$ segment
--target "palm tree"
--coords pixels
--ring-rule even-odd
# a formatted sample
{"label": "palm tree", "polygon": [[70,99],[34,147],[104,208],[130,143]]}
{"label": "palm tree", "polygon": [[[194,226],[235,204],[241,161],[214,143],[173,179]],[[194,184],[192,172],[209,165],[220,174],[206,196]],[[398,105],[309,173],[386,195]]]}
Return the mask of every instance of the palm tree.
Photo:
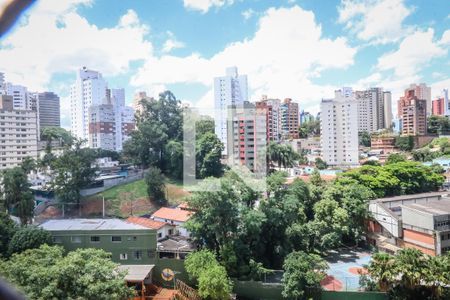
{"label": "palm tree", "polygon": [[394,268],[395,262],[394,257],[386,253],[376,253],[372,256],[372,260],[369,264],[368,271],[370,275],[378,284],[379,289],[382,291],[387,291],[391,286],[396,276],[396,271]]}
{"label": "palm tree", "polygon": [[418,286],[424,278],[425,272],[427,265],[427,259],[425,255],[419,250],[411,248],[405,248],[398,252],[395,258],[395,268],[401,277],[401,284],[408,290],[414,290]]}
{"label": "palm tree", "polygon": [[441,299],[443,288],[441,287],[450,285],[450,256],[448,255],[441,256],[429,257],[426,262],[427,266],[425,269],[424,280],[427,285],[431,287],[431,291],[434,299]]}

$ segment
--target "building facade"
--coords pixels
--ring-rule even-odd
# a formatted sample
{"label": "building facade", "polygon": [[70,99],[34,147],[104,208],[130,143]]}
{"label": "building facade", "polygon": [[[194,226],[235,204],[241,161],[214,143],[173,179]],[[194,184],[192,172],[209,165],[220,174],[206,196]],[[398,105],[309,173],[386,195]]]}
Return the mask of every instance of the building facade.
{"label": "building facade", "polygon": [[420,100],[424,100],[426,101],[426,105],[427,113],[431,114],[432,109],[431,88],[432,87],[428,87],[425,83],[422,83],[418,84],[412,84],[405,90],[414,91],[415,96]]}
{"label": "building facade", "polygon": [[245,166],[250,170],[254,172],[265,172],[265,164],[266,160],[265,156],[267,144],[266,119],[266,111],[257,109],[255,105],[245,101],[242,105],[236,106],[230,112],[228,131],[228,140],[227,147],[228,164],[231,166]]}
{"label": "building facade", "polygon": [[445,192],[436,192],[432,193],[426,193],[383,198],[370,201],[369,208],[371,219],[369,222],[369,230],[368,241],[379,249],[386,252],[394,253],[403,248],[412,248],[417,249],[426,254],[434,256],[443,254],[450,251],[450,199],[446,197]]}
{"label": "building facade", "polygon": [[88,109],[89,119],[89,136],[88,140],[90,148],[99,148],[107,150],[120,151],[123,149],[123,145],[126,140],[130,138],[130,134],[135,129],[134,114],[134,110],[130,107],[125,106],[125,100],[124,89],[107,89],[106,96],[106,100],[104,104],[90,106]]}
{"label": "building facade", "polygon": [[392,95],[390,91],[385,91],[383,92],[384,110],[384,128],[385,128],[389,129],[393,127],[393,123],[392,106]]}
{"label": "building facade", "polygon": [[89,107],[104,104],[107,97],[107,84],[100,73],[84,67],[77,72],[77,77],[75,82],[71,87],[70,93],[71,109],[71,133],[82,140],[89,140]]}
{"label": "building facade", "polygon": [[133,108],[137,115],[143,111],[143,109],[142,101],[151,101],[154,99],[148,96],[147,96],[146,92],[142,91],[137,93],[136,93],[133,100]]}
{"label": "building facade", "polygon": [[282,135],[281,126],[281,112],[280,108],[281,102],[279,99],[269,99],[264,95],[261,100],[255,103],[257,109],[265,112],[266,116],[266,124],[267,142],[273,141],[277,142],[280,141]]}
{"label": "building facade", "polygon": [[357,102],[350,88],[344,88],[335,92],[335,99],[323,99],[321,103],[321,137],[322,157],[328,165],[335,166],[353,166],[358,165],[359,161],[358,140],[358,129]]}
{"label": "building facade", "polygon": [[439,97],[434,100],[432,100],[432,115],[436,115],[441,116],[445,115],[445,103],[444,98]]}
{"label": "building facade", "polygon": [[66,219],[58,220],[54,219],[46,221],[39,226],[43,229],[50,232],[52,236],[54,244],[63,246],[67,251],[71,251],[81,248],[96,248],[104,250],[111,253],[111,257],[114,262],[122,264],[154,264],[156,259],[156,251],[157,245],[156,230],[147,228],[143,226],[131,223],[118,219]]}
{"label": "building facade", "polygon": [[52,92],[37,93],[37,107],[39,118],[39,128],[52,127],[60,127],[61,123],[60,122],[60,100],[59,96]]}
{"label": "building facade", "polygon": [[378,130],[391,127],[392,119],[391,92],[384,92],[382,88],[376,87],[367,90],[355,92],[355,97],[358,103],[358,130],[361,132],[367,132],[371,133]]}
{"label": "building facade", "polygon": [[426,135],[427,131],[427,117],[426,106],[427,104],[425,100],[420,100],[416,98],[410,100],[408,105],[404,105],[402,108],[402,135]]}
{"label": "building facade", "polygon": [[298,103],[293,102],[291,98],[286,98],[281,105],[281,124],[282,134],[285,139],[299,139],[299,110]]}
{"label": "building facade", "polygon": [[227,142],[228,142],[227,135],[227,125],[228,109],[233,105],[239,105],[248,100],[248,90],[247,75],[238,75],[238,69],[235,67],[230,67],[226,69],[226,75],[221,77],[214,78],[214,88],[215,110],[215,133],[224,145],[224,150],[222,154],[226,156]]}
{"label": "building facade", "polygon": [[37,120],[37,115],[35,111],[29,110],[22,110],[14,109],[13,97],[8,95],[0,95],[0,170],[11,168],[20,165],[25,158],[30,157],[37,160],[37,143],[38,139]]}

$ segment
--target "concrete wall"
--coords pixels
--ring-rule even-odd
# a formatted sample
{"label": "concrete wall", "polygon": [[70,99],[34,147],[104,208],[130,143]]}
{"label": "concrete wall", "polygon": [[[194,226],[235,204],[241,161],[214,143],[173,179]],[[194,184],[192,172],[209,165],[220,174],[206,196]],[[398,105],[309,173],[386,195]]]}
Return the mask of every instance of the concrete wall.
{"label": "concrete wall", "polygon": [[430,230],[434,230],[434,226],[433,215],[430,214],[419,210],[410,208],[406,206],[402,206],[402,219],[404,224],[411,225],[415,227],[418,227]]}

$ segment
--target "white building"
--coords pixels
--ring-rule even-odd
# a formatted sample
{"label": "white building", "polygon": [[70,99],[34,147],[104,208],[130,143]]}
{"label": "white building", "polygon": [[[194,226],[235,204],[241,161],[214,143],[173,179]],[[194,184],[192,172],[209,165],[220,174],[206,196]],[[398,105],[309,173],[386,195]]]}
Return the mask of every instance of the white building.
{"label": "white building", "polygon": [[353,166],[358,165],[359,160],[358,145],[358,106],[355,97],[349,88],[345,88],[342,90],[335,91],[335,99],[323,99],[321,103],[321,138],[322,156],[329,166]]}
{"label": "white building", "polygon": [[388,129],[393,127],[393,123],[392,104],[392,95],[390,91],[385,91],[384,93],[383,91],[384,109],[384,128],[388,128]]}
{"label": "white building", "polygon": [[193,214],[193,212],[188,210],[183,209],[179,207],[176,208],[162,207],[154,213],[150,218],[153,220],[166,223],[175,226],[175,230],[174,230],[173,234],[182,236],[189,237],[190,235],[189,231],[185,228],[185,224],[190,218]]}
{"label": "white building", "polygon": [[99,148],[107,150],[120,151],[123,149],[123,143],[128,139],[135,126],[134,119],[134,112],[133,108],[125,106],[125,98],[124,89],[107,89],[106,94],[106,99],[105,103],[98,105],[93,105],[88,108],[89,122],[89,133],[88,137],[89,147],[94,148]]}
{"label": "white building", "polygon": [[0,95],[0,170],[11,168],[20,165],[27,156],[37,160],[37,137],[38,133],[37,128],[37,115],[35,111],[25,110],[18,110],[14,109],[13,101],[13,97],[8,95]]}
{"label": "white building", "polygon": [[226,155],[227,143],[227,119],[229,106],[234,105],[242,104],[243,102],[248,100],[248,90],[247,75],[238,75],[238,71],[236,67],[231,67],[226,69],[226,75],[221,77],[216,77],[214,80],[215,114],[215,133],[224,145],[224,149],[223,154]]}
{"label": "white building", "polygon": [[86,69],[88,68],[84,67],[78,71],[76,82],[71,87],[70,95],[71,105],[71,131],[76,137],[87,141],[89,137],[89,107],[102,104],[106,98],[107,83],[99,72]]}

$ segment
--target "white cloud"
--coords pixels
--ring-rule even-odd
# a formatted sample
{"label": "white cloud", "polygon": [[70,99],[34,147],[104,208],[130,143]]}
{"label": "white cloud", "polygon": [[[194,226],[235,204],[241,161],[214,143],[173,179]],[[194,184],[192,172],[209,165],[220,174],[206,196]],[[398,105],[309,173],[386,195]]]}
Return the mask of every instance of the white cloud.
{"label": "white cloud", "polygon": [[71,72],[84,65],[100,70],[106,75],[115,75],[127,72],[130,62],[144,59],[152,54],[152,45],[144,38],[150,29],[141,23],[135,11],[129,10],[121,17],[116,26],[109,28],[100,28],[90,23],[76,12],[77,6],[81,4],[89,5],[91,1],[83,0],[62,1],[49,0],[39,2],[28,12],[14,31],[0,43],[0,64],[2,71],[6,73],[8,81],[26,85],[32,90],[44,90],[55,73],[64,73]]}
{"label": "white cloud", "polygon": [[391,42],[396,42],[411,30],[402,25],[405,18],[413,12],[413,8],[406,7],[403,0],[342,0],[341,4],[338,8],[339,16],[338,22],[346,25],[346,28],[355,33],[358,38],[364,41],[383,44]]}
{"label": "white cloud", "polygon": [[169,31],[167,33],[169,38],[167,39],[163,45],[162,51],[165,53],[171,52],[172,50],[185,47],[185,44],[177,39],[173,33]]}
{"label": "white cloud", "polygon": [[255,11],[254,10],[250,8],[251,9],[248,9],[242,12],[242,15],[244,18],[246,20],[250,19],[255,13]]}
{"label": "white cloud", "polygon": [[430,28],[426,31],[421,31],[419,30],[410,35],[403,40],[396,51],[385,54],[378,59],[377,69],[382,70],[394,70],[394,74],[398,77],[408,77],[419,72],[425,65],[435,58],[445,56],[447,53],[447,49],[439,45],[440,43],[434,39],[434,30]]}
{"label": "white cloud", "polygon": [[211,7],[221,7],[225,5],[232,5],[234,1],[235,0],[183,0],[184,6],[185,7],[192,10],[197,10],[202,12],[203,13],[207,13]]}
{"label": "white cloud", "polygon": [[[352,64],[356,50],[348,45],[346,39],[341,37],[335,39],[323,38],[321,27],[315,20],[314,13],[304,10],[297,6],[289,8],[270,9],[260,18],[258,30],[253,37],[228,45],[225,49],[208,59],[197,54],[181,57],[167,55],[160,57],[151,57],[132,79],[131,84],[142,87],[158,84],[183,83],[200,83],[212,89],[213,77],[223,75],[226,67],[234,65],[238,67],[240,73],[248,75],[250,87],[252,91],[251,99],[256,100],[263,94],[275,97],[290,97],[301,103],[302,108],[307,107],[317,106],[322,96],[333,96],[334,86],[319,86],[312,83],[311,79],[320,75],[320,72],[326,69],[345,69]],[[211,89],[199,103],[212,106],[213,99]]]}

